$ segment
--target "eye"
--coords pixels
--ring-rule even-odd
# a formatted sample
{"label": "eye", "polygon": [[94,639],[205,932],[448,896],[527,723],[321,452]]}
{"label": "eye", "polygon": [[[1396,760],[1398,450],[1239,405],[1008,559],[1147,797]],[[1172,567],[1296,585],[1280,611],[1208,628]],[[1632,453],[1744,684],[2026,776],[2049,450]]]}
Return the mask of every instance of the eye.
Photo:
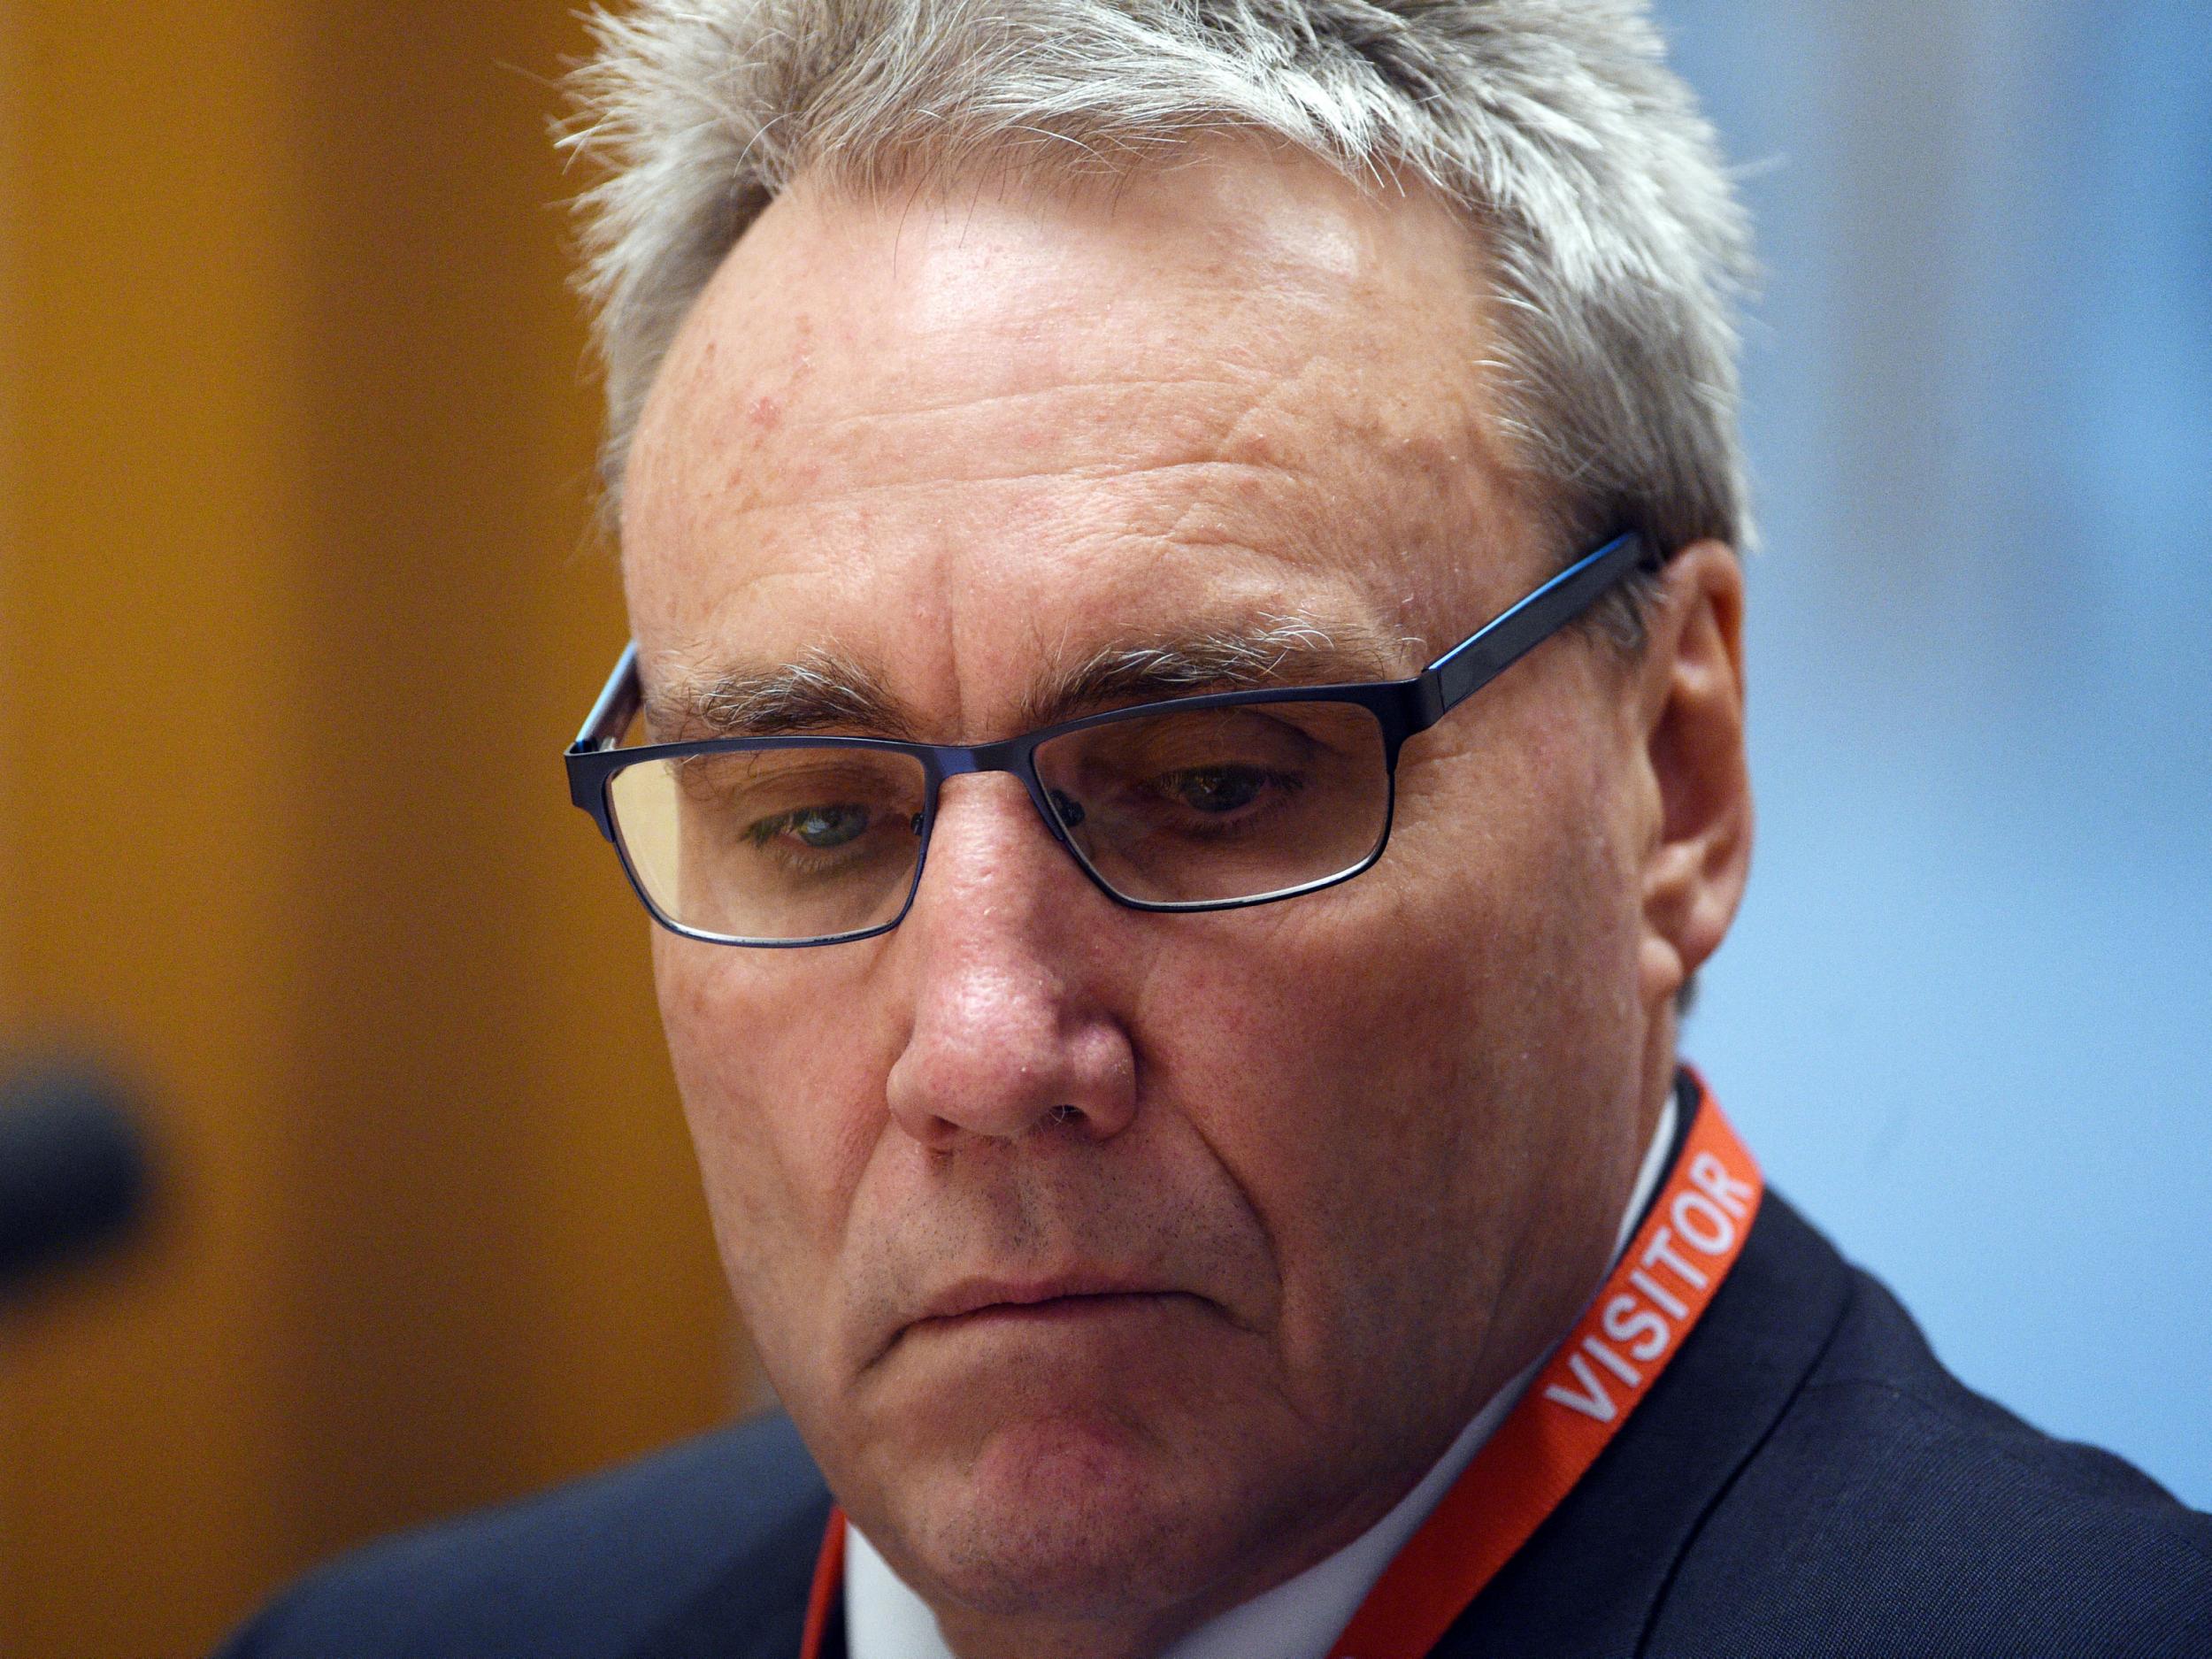
{"label": "eye", "polygon": [[1205,814],[1218,815],[1235,811],[1251,804],[1271,784],[1279,780],[1255,767],[1222,765],[1190,769],[1170,774],[1162,780],[1164,791],[1191,810]]}
{"label": "eye", "polygon": [[871,819],[865,807],[841,803],[809,807],[757,821],[746,832],[749,840],[762,845],[786,834],[814,850],[829,850],[849,844],[864,833]]}

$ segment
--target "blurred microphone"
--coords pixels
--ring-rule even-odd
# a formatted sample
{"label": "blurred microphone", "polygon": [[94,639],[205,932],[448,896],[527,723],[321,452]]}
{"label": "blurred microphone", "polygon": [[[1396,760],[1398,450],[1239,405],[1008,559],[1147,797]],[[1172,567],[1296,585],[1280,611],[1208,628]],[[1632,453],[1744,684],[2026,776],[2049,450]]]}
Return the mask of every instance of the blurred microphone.
{"label": "blurred microphone", "polygon": [[0,1291],[10,1290],[33,1271],[87,1250],[125,1231],[142,1209],[147,1184],[148,1161],[145,1145],[122,1088],[97,1069],[81,1062],[52,1059],[15,1065],[0,1077]]}

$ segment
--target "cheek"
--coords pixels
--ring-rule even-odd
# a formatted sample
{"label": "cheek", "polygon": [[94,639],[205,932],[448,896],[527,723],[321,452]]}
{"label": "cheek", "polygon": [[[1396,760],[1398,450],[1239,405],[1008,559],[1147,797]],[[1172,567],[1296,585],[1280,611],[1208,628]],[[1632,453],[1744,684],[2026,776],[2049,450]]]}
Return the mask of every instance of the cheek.
{"label": "cheek", "polygon": [[[1440,1285],[1467,1292],[1471,1309],[1482,1302],[1480,1260],[1443,1272],[1436,1243],[1451,1206],[1465,1195],[1463,1141],[1484,1141],[1491,1093],[1466,1074],[1483,1046],[1439,1010],[1463,1001],[1458,985],[1434,983],[1415,960],[1429,954],[1371,898],[1353,902],[1354,883],[1338,901],[1319,895],[1241,918],[1199,948],[1176,951],[1151,979],[1138,1030],[1154,1034],[1144,1056],[1155,1093],[1186,1113],[1262,1220],[1281,1278],[1281,1345],[1286,1371],[1314,1418],[1340,1423],[1402,1408],[1403,1368],[1383,1372],[1386,1353],[1404,1354],[1403,1332],[1432,1327]],[[1463,1387],[1468,1379],[1424,1377],[1415,1397]]]}
{"label": "cheek", "polygon": [[843,964],[791,964],[786,953],[749,953],[664,936],[654,942],[655,977],[672,1059],[721,1250],[740,1308],[762,1338],[813,1303],[829,1278],[849,1200],[875,1141],[879,1113],[864,1108],[880,1100],[880,1067],[870,1072],[871,1045],[845,1012],[862,1003],[816,981]]}
{"label": "cheek", "polygon": [[[1632,1043],[1633,930],[1591,767],[1540,749],[1516,783],[1516,810],[1479,816],[1466,805],[1500,794],[1440,776],[1422,789],[1461,803],[1454,815],[1414,803],[1378,868],[1340,889],[1190,928],[1186,945],[1162,958],[1146,992],[1147,1059],[1164,1096],[1185,1104],[1267,1225],[1284,1278],[1285,1344],[1314,1387],[1381,1400],[1409,1388],[1460,1395],[1503,1380],[1483,1350],[1489,1336],[1513,1348],[1523,1308],[1574,1296],[1529,1265],[1560,1255],[1528,1247],[1542,1230],[1587,1231],[1605,1202],[1600,1148]],[[1433,1335],[1426,1350],[1405,1343],[1409,1330]]]}

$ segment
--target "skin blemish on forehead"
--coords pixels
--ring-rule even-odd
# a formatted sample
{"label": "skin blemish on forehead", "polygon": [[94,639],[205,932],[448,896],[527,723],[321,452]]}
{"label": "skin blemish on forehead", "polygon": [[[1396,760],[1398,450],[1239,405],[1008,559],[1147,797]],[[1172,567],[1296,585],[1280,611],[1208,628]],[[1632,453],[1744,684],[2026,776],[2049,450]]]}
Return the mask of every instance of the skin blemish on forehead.
{"label": "skin blemish on forehead", "polygon": [[[1202,214],[1140,210],[1134,191],[1101,227],[1081,199],[1041,196],[1033,204],[1055,234],[1029,234],[1019,214],[940,211],[927,198],[907,204],[887,256],[881,226],[833,187],[781,201],[743,239],[675,351],[638,437],[625,563],[672,557],[692,571],[677,617],[641,618],[647,634],[698,638],[719,626],[754,633],[759,611],[739,589],[763,571],[815,569],[825,616],[901,580],[910,641],[959,612],[966,641],[1000,607],[960,601],[986,541],[1010,538],[1034,553],[1032,570],[1092,557],[1107,540],[1132,565],[1163,559],[1159,580],[1198,583],[1187,549],[1226,567],[1251,549],[1287,565],[1333,567],[1372,588],[1372,613],[1425,638],[1456,638],[1489,605],[1523,587],[1519,570],[1468,585],[1521,538],[1520,516],[1479,450],[1487,400],[1456,349],[1409,357],[1398,343],[1417,322],[1471,352],[1480,334],[1462,227],[1448,216],[1412,234],[1428,273],[1414,293],[1393,291],[1385,271],[1402,236],[1366,224],[1357,193],[1322,179],[1326,211],[1247,211],[1246,189],[1225,185]],[[864,296],[829,316],[713,303],[734,281],[782,296],[851,282]],[[1125,231],[1164,280],[1142,296],[1113,273],[1114,244]],[[787,228],[811,213],[835,228],[803,244]],[[688,435],[664,419],[675,408],[695,411]],[[1427,595],[1424,607],[1391,608],[1409,590]]]}

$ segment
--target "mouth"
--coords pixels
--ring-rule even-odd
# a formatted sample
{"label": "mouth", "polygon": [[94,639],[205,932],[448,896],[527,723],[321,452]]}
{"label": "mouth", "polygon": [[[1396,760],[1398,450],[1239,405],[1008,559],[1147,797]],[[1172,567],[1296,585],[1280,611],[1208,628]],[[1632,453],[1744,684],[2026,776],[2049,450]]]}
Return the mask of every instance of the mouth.
{"label": "mouth", "polygon": [[1153,1284],[1103,1276],[1072,1276],[1062,1279],[1026,1281],[972,1279],[957,1283],[931,1300],[908,1329],[910,1333],[999,1325],[1050,1325],[1125,1316],[1195,1300],[1187,1293]]}

